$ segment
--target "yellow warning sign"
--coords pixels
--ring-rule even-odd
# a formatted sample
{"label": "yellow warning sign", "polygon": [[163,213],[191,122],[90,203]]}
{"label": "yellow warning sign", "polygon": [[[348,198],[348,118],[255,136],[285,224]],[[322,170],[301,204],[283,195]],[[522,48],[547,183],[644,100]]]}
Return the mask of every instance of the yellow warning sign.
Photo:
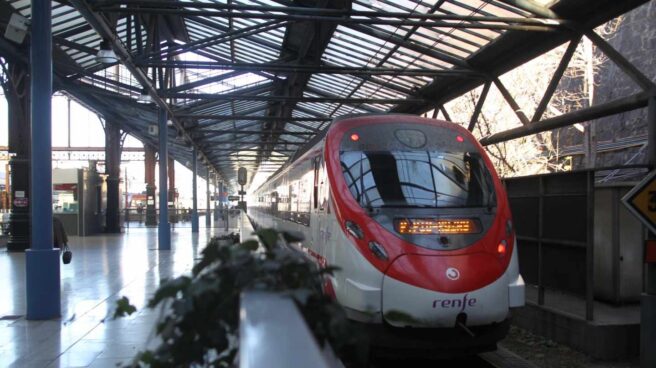
{"label": "yellow warning sign", "polygon": [[652,231],[656,233],[656,171],[652,171],[639,183],[629,192],[622,199],[624,203],[632,213]]}

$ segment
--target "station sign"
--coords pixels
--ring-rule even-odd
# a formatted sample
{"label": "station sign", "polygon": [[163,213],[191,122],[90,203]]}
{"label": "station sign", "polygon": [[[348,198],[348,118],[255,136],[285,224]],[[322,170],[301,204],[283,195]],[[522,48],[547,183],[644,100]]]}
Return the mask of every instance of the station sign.
{"label": "station sign", "polygon": [[239,201],[240,199],[240,197],[235,195],[230,195],[232,196],[228,196],[228,200],[231,201]]}
{"label": "station sign", "polygon": [[632,213],[646,226],[654,233],[656,233],[656,169],[648,174],[648,175],[621,199],[628,209]]}
{"label": "station sign", "polygon": [[27,207],[29,203],[29,202],[28,198],[24,197],[16,197],[18,198],[14,198],[13,203],[15,207]]}

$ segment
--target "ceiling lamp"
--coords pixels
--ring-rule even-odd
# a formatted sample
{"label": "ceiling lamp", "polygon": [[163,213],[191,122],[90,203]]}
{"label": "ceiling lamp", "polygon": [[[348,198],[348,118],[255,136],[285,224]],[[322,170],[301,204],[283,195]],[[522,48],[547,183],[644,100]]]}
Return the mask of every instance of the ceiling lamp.
{"label": "ceiling lamp", "polygon": [[100,63],[106,64],[110,64],[117,63],[118,59],[115,53],[112,49],[107,39],[103,39],[100,44],[100,48],[96,56],[96,60]]}

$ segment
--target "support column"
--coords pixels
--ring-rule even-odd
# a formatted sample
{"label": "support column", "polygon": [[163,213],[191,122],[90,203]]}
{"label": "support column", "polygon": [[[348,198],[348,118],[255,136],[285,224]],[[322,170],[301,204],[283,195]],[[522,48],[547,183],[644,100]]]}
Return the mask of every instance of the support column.
{"label": "support column", "polygon": [[221,211],[223,210],[224,196],[225,188],[224,183],[225,182],[221,181],[219,183],[219,210]]}
{"label": "support column", "polygon": [[146,218],[145,222],[146,226],[157,226],[157,220],[155,202],[156,204],[155,197],[156,190],[155,181],[155,149],[148,145],[144,145],[145,174],[146,190],[147,203],[146,206]]}
{"label": "support column", "polygon": [[31,115],[32,119],[31,168],[32,187],[31,192],[31,216],[32,220],[31,235],[32,242],[31,249],[26,250],[26,295],[27,309],[26,318],[30,320],[39,320],[57,318],[61,315],[60,294],[60,267],[59,250],[53,249],[52,198],[52,179],[51,104],[52,86],[51,1],[32,1],[32,35],[30,48],[31,62]]}
{"label": "support column", "polygon": [[209,228],[211,227],[211,217],[212,219],[211,212],[211,208],[210,195],[211,197],[210,187],[211,173],[208,168],[206,180],[206,227]]}
{"label": "support column", "polygon": [[192,183],[192,216],[191,220],[192,224],[192,233],[199,233],[199,220],[198,216],[197,195],[197,150],[198,149],[194,148],[192,154],[192,178],[193,176]]}
{"label": "support column", "polygon": [[219,201],[218,200],[219,196],[218,179],[218,175],[217,173],[213,176],[214,196],[214,208],[213,212],[215,222],[218,221],[219,217],[219,210],[218,205]]}
{"label": "support column", "polygon": [[[653,342],[656,341],[656,264],[652,263],[647,263],[645,269],[645,291],[641,296],[641,334],[640,338],[641,358],[641,368],[656,367],[656,351],[653,347]],[[648,161],[652,170],[656,169],[656,91],[653,91],[652,95],[649,100],[647,121],[648,127]],[[649,232],[648,238],[652,239],[656,238],[656,234]]]}
{"label": "support column", "polygon": [[173,158],[169,157],[168,162],[168,200],[170,204],[172,204],[173,213],[170,214],[171,223],[178,223],[178,218],[176,198],[177,190],[175,184],[175,162]]}
{"label": "support column", "polygon": [[168,202],[167,179],[168,169],[167,169],[169,157],[168,158],[167,133],[167,116],[166,111],[160,108],[158,112],[159,136],[159,183],[160,187],[159,192],[159,217],[158,240],[158,248],[161,250],[171,250],[170,227],[168,216]]}
{"label": "support column", "polygon": [[5,91],[8,108],[8,152],[15,155],[10,157],[9,164],[11,168],[11,193],[10,234],[7,245],[7,251],[20,252],[25,251],[30,245],[30,169],[29,165],[31,141],[30,110],[30,87],[29,70],[25,64],[10,63],[8,67],[9,76]]}
{"label": "support column", "polygon": [[121,150],[121,133],[119,125],[115,122],[107,120],[105,127],[105,171],[108,176],[106,180],[107,184],[107,198],[106,221],[106,226],[105,231],[108,233],[120,233],[121,229],[120,224],[120,214],[119,210],[120,204],[119,192],[120,172]]}

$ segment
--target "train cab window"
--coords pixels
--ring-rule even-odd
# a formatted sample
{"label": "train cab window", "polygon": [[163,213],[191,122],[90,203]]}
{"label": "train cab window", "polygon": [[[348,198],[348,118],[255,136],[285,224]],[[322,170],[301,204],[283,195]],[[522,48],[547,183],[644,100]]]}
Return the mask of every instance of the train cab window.
{"label": "train cab window", "polygon": [[[360,128],[360,141],[355,145],[349,140],[342,140],[341,165],[345,181],[354,198],[362,207],[369,208],[396,207],[457,208],[469,207],[489,207],[495,204],[494,188],[491,176],[476,145],[463,143],[455,138],[456,133],[449,129],[422,126],[415,131],[424,131],[428,138],[423,145],[409,145],[407,139],[401,140],[393,124],[383,129],[379,126],[375,134],[366,134],[365,128]],[[374,136],[371,142],[364,141],[366,136]],[[449,141],[449,135],[454,135],[453,139]]]}

